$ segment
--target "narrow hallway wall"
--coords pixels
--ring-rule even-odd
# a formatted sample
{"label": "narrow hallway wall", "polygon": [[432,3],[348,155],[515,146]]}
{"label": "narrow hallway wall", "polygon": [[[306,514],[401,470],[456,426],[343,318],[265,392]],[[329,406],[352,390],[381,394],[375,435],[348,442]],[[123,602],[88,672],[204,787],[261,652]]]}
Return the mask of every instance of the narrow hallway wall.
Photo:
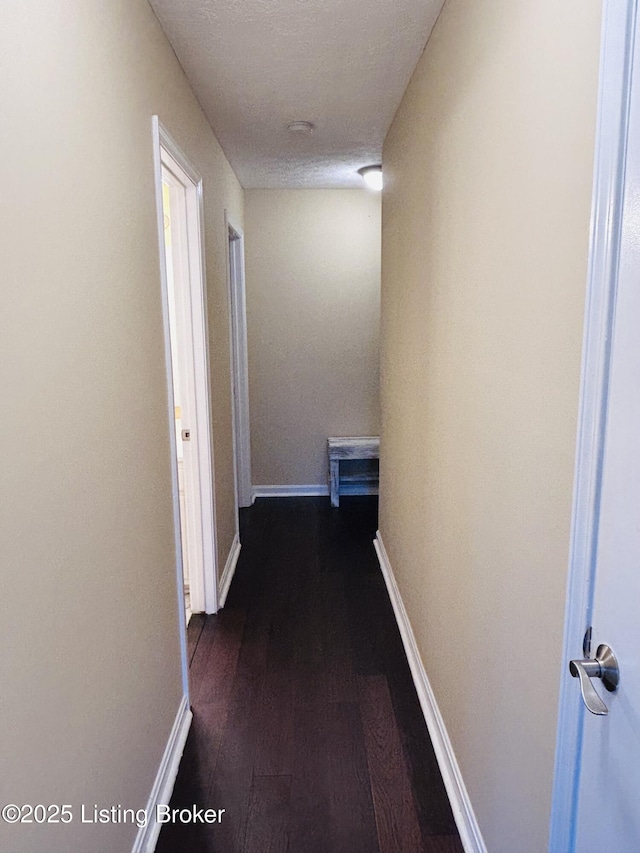
{"label": "narrow hallway wall", "polygon": [[252,464],[253,484],[327,486],[327,437],[334,435],[364,435],[379,434],[379,407],[380,196],[364,190],[246,190],[246,262]]}
{"label": "narrow hallway wall", "polygon": [[599,55],[600,5],[573,0],[447,0],[387,137],[383,161],[386,185],[383,197],[381,532],[419,647],[488,849],[493,853],[539,853],[547,849],[567,569],[589,227]]}
{"label": "narrow hallway wall", "polygon": [[220,555],[223,566],[234,534],[230,389],[224,207],[242,222],[243,193],[195,99],[172,50],[146,0],[35,0],[4,5],[0,30],[1,182],[2,281],[6,304],[0,325],[4,452],[2,459],[2,544],[0,754],[2,803],[72,803],[74,821],[54,826],[0,824],[0,847],[13,853],[50,853],[55,850],[109,853],[131,849],[138,827],[128,823],[81,824],[80,806],[144,808],[162,758],[182,694],[179,651],[169,434],[152,140],[152,115],[156,113],[203,177],[213,414]]}

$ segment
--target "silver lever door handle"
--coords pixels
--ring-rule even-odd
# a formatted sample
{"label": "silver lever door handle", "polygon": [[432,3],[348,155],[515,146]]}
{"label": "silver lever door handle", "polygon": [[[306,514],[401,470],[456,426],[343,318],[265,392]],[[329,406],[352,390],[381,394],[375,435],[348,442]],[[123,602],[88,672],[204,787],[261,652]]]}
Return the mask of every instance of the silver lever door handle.
{"label": "silver lever door handle", "polygon": [[609,646],[603,644],[598,647],[595,659],[571,660],[569,664],[570,673],[574,677],[579,677],[582,697],[586,708],[595,715],[608,715],[608,709],[596,691],[590,679],[596,677],[601,678],[606,689],[611,692],[616,691],[619,681],[619,669],[616,657]]}
{"label": "silver lever door handle", "polygon": [[600,677],[600,664],[595,660],[571,660],[569,666],[571,675],[580,679],[580,686],[583,700],[586,707],[590,712],[596,715],[607,715],[608,711],[607,707],[597,693],[591,682],[591,677]]}

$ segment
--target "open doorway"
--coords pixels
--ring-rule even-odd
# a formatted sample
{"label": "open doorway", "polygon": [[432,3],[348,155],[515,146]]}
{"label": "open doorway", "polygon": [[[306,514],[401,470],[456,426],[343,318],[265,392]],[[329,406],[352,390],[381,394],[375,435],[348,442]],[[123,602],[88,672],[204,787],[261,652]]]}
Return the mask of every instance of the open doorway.
{"label": "open doorway", "polygon": [[236,501],[238,507],[249,507],[253,502],[253,496],[251,472],[251,463],[249,403],[245,281],[244,264],[244,239],[242,230],[233,222],[228,211],[224,211],[228,241],[228,270],[231,335],[231,371],[233,412],[235,469],[237,490]]}
{"label": "open doorway", "polygon": [[177,549],[178,591],[181,604],[180,622],[183,636],[191,613],[200,612],[212,613],[217,611],[217,581],[213,476],[213,458],[209,400],[207,331],[202,223],[202,180],[155,117],[157,189],[159,204],[159,220],[168,381],[172,429],[171,438]]}

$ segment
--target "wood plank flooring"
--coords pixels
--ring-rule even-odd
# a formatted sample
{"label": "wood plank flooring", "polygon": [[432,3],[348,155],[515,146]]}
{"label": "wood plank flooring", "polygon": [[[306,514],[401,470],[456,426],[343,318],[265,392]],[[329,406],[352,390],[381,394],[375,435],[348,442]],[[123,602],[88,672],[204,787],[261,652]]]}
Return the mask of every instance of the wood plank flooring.
{"label": "wood plank flooring", "polygon": [[193,806],[226,810],[219,825],[168,824],[161,830],[156,853],[419,853],[461,853],[461,846],[372,543],[377,525],[377,498],[344,497],[339,509],[331,509],[327,498],[261,499],[241,513],[241,554],[225,608],[214,617],[193,616],[189,628],[190,679],[194,719],[171,802],[173,808]]}

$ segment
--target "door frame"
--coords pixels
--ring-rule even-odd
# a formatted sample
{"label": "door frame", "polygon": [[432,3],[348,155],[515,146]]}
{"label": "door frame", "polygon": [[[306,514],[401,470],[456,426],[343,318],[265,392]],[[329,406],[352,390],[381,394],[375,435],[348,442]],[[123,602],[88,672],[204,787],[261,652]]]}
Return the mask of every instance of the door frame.
{"label": "door frame", "polygon": [[164,220],[162,202],[162,165],[171,170],[177,166],[191,182],[187,188],[188,252],[190,275],[190,298],[191,340],[194,369],[194,399],[193,403],[198,454],[195,463],[198,477],[193,477],[197,489],[198,525],[202,558],[202,576],[191,582],[192,589],[200,583],[201,605],[206,613],[214,613],[218,610],[216,516],[209,376],[209,357],[207,311],[203,195],[203,180],[155,114],[152,119],[157,221],[161,266],[160,271],[170,425],[171,465],[174,512],[174,532],[176,539],[176,565],[181,634],[184,629],[182,640],[186,643],[186,622],[184,618],[184,591],[179,508],[177,456],[169,317],[169,301],[164,242]]}
{"label": "door frame", "polygon": [[236,507],[248,507],[254,502],[251,467],[250,422],[249,397],[245,267],[244,258],[244,234],[228,210],[225,210],[226,258],[229,301],[231,368],[231,384],[233,415],[233,432],[236,485]]}
{"label": "door frame", "polygon": [[590,624],[596,560],[601,480],[610,366],[610,351],[616,296],[629,115],[633,41],[636,23],[638,0],[604,0],[602,30],[590,240],[574,487],[558,721],[549,843],[549,853],[574,851],[577,802],[580,776],[580,757],[584,712],[579,689],[568,671],[568,660],[583,657],[582,642],[586,630]]}

